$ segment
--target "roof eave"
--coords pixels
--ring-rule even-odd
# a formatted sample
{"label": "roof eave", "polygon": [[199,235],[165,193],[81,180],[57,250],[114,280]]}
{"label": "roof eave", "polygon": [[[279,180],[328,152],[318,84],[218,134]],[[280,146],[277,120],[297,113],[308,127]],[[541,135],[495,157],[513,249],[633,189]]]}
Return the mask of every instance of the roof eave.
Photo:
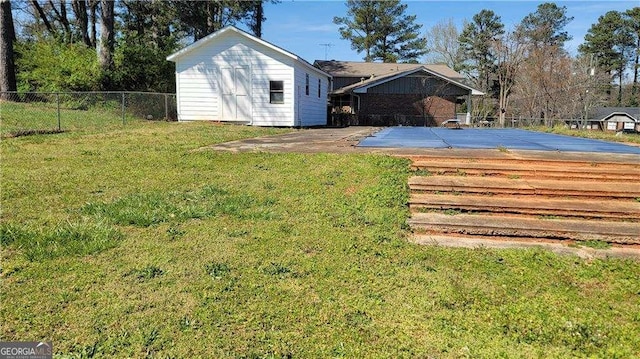
{"label": "roof eave", "polygon": [[635,122],[638,122],[639,120],[630,114],[625,112],[613,112],[598,121],[602,122],[605,121],[614,116],[620,116],[620,115],[628,117],[630,119]]}
{"label": "roof eave", "polygon": [[427,72],[441,79],[461,88],[471,91],[471,96],[482,96],[486,94],[462,83],[442,75],[423,66],[419,67],[389,76],[383,77],[362,85],[354,87],[352,91],[354,93],[366,93],[369,88],[390,81],[412,74],[416,72],[423,71]]}
{"label": "roof eave", "polygon": [[176,62],[181,57],[205,45],[217,37],[221,36],[229,31],[232,31],[286,56],[301,63],[306,67],[329,78],[333,78],[331,75],[315,67],[297,55],[280,48],[266,41],[251,35],[233,26],[228,26],[206,36],[190,45],[166,57],[167,62],[168,61]]}
{"label": "roof eave", "polygon": [[266,41],[251,35],[233,26],[228,26],[212,33],[172,54],[167,56],[166,60],[175,62],[176,59],[205,45],[214,39],[221,36],[230,31],[250,39],[264,46],[284,55],[293,59],[303,61],[296,55],[278,47]]}
{"label": "roof eave", "polygon": [[229,31],[235,31],[236,33],[240,33],[234,26],[229,26],[212,33],[185,47],[166,57],[167,61],[177,62],[177,59],[201,47],[212,40],[214,38],[221,36],[225,33]]}

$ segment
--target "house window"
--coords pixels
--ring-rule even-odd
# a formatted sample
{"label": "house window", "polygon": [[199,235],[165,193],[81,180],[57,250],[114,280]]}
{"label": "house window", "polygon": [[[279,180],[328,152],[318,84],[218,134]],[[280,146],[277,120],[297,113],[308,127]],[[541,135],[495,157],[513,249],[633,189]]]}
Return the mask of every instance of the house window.
{"label": "house window", "polygon": [[318,98],[322,97],[321,96],[321,79],[318,79]]}
{"label": "house window", "polygon": [[305,88],[305,92],[307,96],[309,95],[310,91],[310,89],[309,74],[306,74]]}
{"label": "house window", "polygon": [[284,90],[283,81],[270,81],[269,83],[270,99],[270,103],[275,104],[283,104],[284,102]]}

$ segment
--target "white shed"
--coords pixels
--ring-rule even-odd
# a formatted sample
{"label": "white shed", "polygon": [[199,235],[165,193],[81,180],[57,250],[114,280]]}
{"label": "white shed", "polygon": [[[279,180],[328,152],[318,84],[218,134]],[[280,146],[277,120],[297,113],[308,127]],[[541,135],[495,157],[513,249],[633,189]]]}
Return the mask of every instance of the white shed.
{"label": "white shed", "polygon": [[168,60],[176,63],[177,110],[179,121],[209,120],[214,121],[226,121],[261,126],[314,126],[327,124],[327,95],[331,76],[313,66],[298,56],[230,25],[213,33],[167,57]]}

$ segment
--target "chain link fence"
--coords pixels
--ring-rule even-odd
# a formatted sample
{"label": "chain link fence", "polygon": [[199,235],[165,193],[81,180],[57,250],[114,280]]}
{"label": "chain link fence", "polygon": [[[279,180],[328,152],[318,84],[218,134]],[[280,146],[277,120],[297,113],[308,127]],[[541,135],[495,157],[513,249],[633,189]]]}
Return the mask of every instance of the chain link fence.
{"label": "chain link fence", "polygon": [[[398,114],[364,114],[336,113],[328,113],[329,118],[328,123],[331,126],[343,127],[344,126],[406,126],[429,127],[436,127],[449,124],[452,120],[457,120],[459,125],[466,126],[466,113],[448,117],[440,117],[428,115],[424,116],[413,116]],[[485,118],[471,118],[470,127],[489,128],[496,128],[503,127],[507,128],[552,127],[562,125],[570,126],[571,125],[575,126],[580,120],[570,119],[555,119],[512,117],[505,118],[504,126],[501,126],[498,118],[489,117]]]}
{"label": "chain link fence", "polygon": [[51,133],[82,130],[100,130],[117,127],[121,127],[137,121],[148,120],[156,120],[175,121],[177,117],[176,94],[132,92],[0,92],[0,135],[5,136],[16,136],[40,133]]}
{"label": "chain link fence", "polygon": [[[541,127],[552,128],[558,126],[562,126],[575,129],[579,127],[586,128],[588,122],[590,127],[591,121],[587,121],[579,119],[554,119],[517,117],[507,117],[505,120],[504,127],[509,128],[522,128]],[[490,119],[492,123],[492,127],[500,127],[498,118]],[[587,128],[591,130],[591,127]]]}
{"label": "chain link fence", "polygon": [[[455,119],[455,116],[441,117],[428,115],[422,116],[415,116],[399,114],[360,114],[338,113],[329,114],[328,125],[333,126],[341,127],[346,126],[404,126],[427,127],[436,127],[448,120]],[[460,122],[464,123],[464,119]]]}

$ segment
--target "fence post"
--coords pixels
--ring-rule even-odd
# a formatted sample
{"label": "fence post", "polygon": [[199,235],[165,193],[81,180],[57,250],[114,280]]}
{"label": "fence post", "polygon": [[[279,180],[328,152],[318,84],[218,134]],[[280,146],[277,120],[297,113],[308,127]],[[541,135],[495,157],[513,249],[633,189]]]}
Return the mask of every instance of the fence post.
{"label": "fence post", "polygon": [[58,130],[60,133],[61,129],[61,122],[60,103],[60,98],[59,93],[56,93],[57,111],[57,120]]}
{"label": "fence post", "polygon": [[122,92],[121,95],[121,105],[122,117],[122,121],[123,125],[126,125],[125,114],[125,92]]}
{"label": "fence post", "polygon": [[168,102],[168,94],[164,94],[165,110],[165,121],[168,121],[169,119]]}

